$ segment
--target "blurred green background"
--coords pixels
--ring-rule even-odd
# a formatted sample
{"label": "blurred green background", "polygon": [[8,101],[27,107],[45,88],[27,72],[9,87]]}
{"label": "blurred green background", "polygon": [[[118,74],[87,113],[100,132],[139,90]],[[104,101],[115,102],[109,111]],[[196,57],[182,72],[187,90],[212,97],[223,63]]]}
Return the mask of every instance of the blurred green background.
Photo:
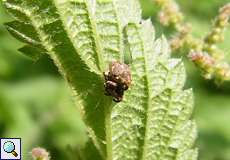
{"label": "blurred green background", "polygon": [[[2,24],[11,20],[1,5],[0,8],[0,137],[21,137],[23,144],[23,153],[24,159],[30,159],[30,152],[31,148],[39,146],[47,148],[51,153],[54,160],[73,159],[70,148],[76,147],[84,142],[86,138],[83,124],[79,117],[77,109],[74,105],[70,91],[65,83],[58,73],[56,68],[50,59],[45,56],[35,63],[22,55],[16,50],[23,45],[10,36]],[[199,159],[204,160],[230,160],[230,83],[225,83],[221,86],[217,87],[211,82],[204,80],[194,66],[183,57],[186,65],[188,75],[186,88],[193,88],[195,96],[195,107],[194,116],[198,125],[199,136],[197,142],[199,149]],[[190,1],[180,0],[178,2],[181,6],[182,10],[186,15],[186,20],[192,23],[194,36],[203,37],[208,31],[213,18],[217,14],[218,8],[230,0],[194,0]],[[170,37],[170,33],[167,29],[163,29],[159,24],[156,17],[158,9],[150,0],[141,0],[144,18],[151,18],[156,29],[157,37],[166,32]],[[219,46],[225,50],[230,63],[230,45],[230,29],[226,33],[226,41]]]}

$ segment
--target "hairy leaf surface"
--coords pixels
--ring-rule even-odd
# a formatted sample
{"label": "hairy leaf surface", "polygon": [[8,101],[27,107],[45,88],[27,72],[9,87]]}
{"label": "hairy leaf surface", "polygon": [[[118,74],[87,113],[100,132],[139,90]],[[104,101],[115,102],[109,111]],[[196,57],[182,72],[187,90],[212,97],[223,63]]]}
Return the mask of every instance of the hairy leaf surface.
{"label": "hairy leaf surface", "polygon": [[[191,90],[183,90],[186,77],[184,67],[180,59],[174,59],[170,58],[170,50],[167,41],[164,37],[155,40],[155,32],[150,20],[141,20],[141,12],[138,0],[3,0],[3,4],[16,20],[5,24],[11,34],[26,45],[19,50],[36,61],[42,54],[47,53],[54,61],[63,76],[73,90],[76,102],[86,126],[90,138],[85,147],[79,150],[78,158],[84,160],[96,159],[101,160],[192,160],[197,159],[197,150],[193,146],[196,136],[196,126],[194,121],[190,119],[193,107],[193,98]],[[112,102],[112,98],[104,96],[103,79],[103,72],[107,70],[109,63],[116,60],[123,62],[128,54],[132,77],[132,83],[128,91],[125,92],[124,100],[119,103]]]}

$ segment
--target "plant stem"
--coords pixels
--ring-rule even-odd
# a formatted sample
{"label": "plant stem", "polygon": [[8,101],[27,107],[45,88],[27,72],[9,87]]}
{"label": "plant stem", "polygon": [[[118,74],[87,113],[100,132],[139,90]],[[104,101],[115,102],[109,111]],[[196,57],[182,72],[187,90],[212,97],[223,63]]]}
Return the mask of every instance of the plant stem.
{"label": "plant stem", "polygon": [[107,103],[109,104],[105,106],[105,121],[106,137],[106,150],[107,154],[106,158],[107,156],[106,160],[112,160],[112,132],[111,134],[112,128],[111,114],[113,105],[113,102],[111,100]]}

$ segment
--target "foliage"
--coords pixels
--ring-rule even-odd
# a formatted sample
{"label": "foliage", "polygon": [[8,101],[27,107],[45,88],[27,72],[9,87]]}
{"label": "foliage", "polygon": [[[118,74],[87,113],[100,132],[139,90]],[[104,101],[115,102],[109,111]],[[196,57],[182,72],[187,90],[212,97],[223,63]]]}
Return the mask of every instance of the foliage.
{"label": "foliage", "polygon": [[[187,86],[192,86],[194,90],[195,95],[194,95],[196,104],[195,105],[195,112],[194,114],[198,127],[199,134],[198,138],[199,158],[203,160],[226,160],[230,159],[230,142],[228,122],[229,122],[229,108],[230,104],[229,97],[230,93],[228,81],[223,82],[221,86],[216,86],[209,80],[205,82],[200,76],[199,78],[199,73],[193,65],[188,61],[184,58],[188,75]],[[210,23],[213,19],[218,13],[218,8],[220,8],[229,2],[228,0],[218,0],[198,1],[200,0],[187,1],[179,0],[178,2],[185,17],[185,21],[190,23],[192,27],[192,34],[195,38],[199,38],[203,37],[208,34],[211,28]],[[225,52],[225,61],[230,61],[229,56],[229,49],[230,31],[229,29],[225,31],[225,40],[223,43],[216,45],[220,48]],[[154,23],[158,23],[157,22],[155,15],[153,11],[160,8],[153,7],[152,12],[148,14],[154,16],[153,19]],[[173,34],[173,33],[170,29],[165,27],[163,31],[168,33],[168,35]],[[162,27],[163,26],[159,25],[157,30],[162,32]],[[183,50],[179,56],[186,54]],[[177,57],[179,55],[176,53]],[[147,4],[148,6],[151,4]]]}
{"label": "foliage", "polygon": [[[194,122],[189,119],[192,112],[193,104],[193,100],[191,90],[183,91],[185,77],[184,68],[180,60],[176,59],[170,59],[170,49],[164,37],[154,41],[154,30],[150,21],[142,21],[141,16],[140,7],[137,1],[131,0],[100,0],[96,1],[74,0],[49,0],[45,1],[35,0],[3,0],[4,5],[10,13],[14,16],[15,20],[6,24],[8,31],[19,40],[28,44],[18,50],[36,60],[42,55],[46,53],[50,56],[58,67],[60,71],[75,93],[74,98],[81,112],[81,116],[85,122],[90,139],[84,149],[80,149],[78,158],[83,159],[150,159],[197,159],[197,150],[193,149],[193,144],[196,137],[196,126]],[[109,63],[114,60],[124,61],[126,54],[132,55],[132,63],[130,64],[133,80],[130,90],[125,94],[124,101],[120,103],[113,103],[111,97],[104,97],[102,72],[105,71]]]}
{"label": "foliage", "polygon": [[230,10],[230,3],[226,4],[221,8],[219,10],[218,16],[215,18],[213,26],[210,32],[203,38],[196,38],[192,33],[191,25],[185,18],[183,14],[180,9],[179,5],[173,0],[153,0],[161,7],[158,18],[163,27],[171,26],[175,29],[176,33],[172,37],[170,41],[171,48],[176,51],[180,50],[184,50],[185,53],[189,53],[189,58],[195,63],[198,68],[202,70],[205,79],[214,79],[219,86],[221,83],[230,79],[230,66],[227,61],[225,56],[225,52],[219,48],[217,44],[224,41],[224,32],[229,24]]}
{"label": "foliage", "polygon": [[60,80],[54,77],[46,76],[47,77],[29,79],[12,84],[13,83],[5,83],[1,82],[0,89],[0,114],[1,112],[0,123],[1,128],[0,132],[2,137],[21,137],[23,144],[22,152],[25,159],[30,159],[29,151],[34,147],[45,145],[51,152],[56,152],[56,156],[60,159],[72,159],[69,152],[66,147],[68,145],[75,148],[80,144],[85,143],[86,139],[84,126],[80,119],[77,110],[71,101],[70,94],[66,88],[67,86]]}

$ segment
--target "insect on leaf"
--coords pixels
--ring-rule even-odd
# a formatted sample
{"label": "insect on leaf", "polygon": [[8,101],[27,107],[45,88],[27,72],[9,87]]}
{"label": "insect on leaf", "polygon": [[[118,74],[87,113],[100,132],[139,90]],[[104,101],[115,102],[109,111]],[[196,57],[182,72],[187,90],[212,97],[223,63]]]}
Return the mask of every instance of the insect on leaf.
{"label": "insect on leaf", "polygon": [[[78,159],[88,160],[197,160],[197,149],[193,146],[196,136],[196,125],[194,121],[190,119],[193,108],[193,97],[191,89],[183,90],[186,77],[185,74],[185,69],[181,60],[170,58],[170,50],[167,41],[164,37],[155,40],[155,32],[150,20],[141,20],[141,12],[138,0],[3,0],[4,5],[8,11],[16,20],[5,24],[11,34],[21,41],[28,44],[19,50],[32,57],[37,59],[40,52],[48,54],[53,60],[72,90],[83,120],[87,127],[87,132],[89,136],[89,140],[84,148],[79,149]],[[132,78],[128,91],[124,91],[124,96],[122,101],[118,103],[113,102],[111,96],[105,96],[103,72],[107,71],[110,63],[116,61],[123,63],[125,59],[130,62],[129,66]]]}

